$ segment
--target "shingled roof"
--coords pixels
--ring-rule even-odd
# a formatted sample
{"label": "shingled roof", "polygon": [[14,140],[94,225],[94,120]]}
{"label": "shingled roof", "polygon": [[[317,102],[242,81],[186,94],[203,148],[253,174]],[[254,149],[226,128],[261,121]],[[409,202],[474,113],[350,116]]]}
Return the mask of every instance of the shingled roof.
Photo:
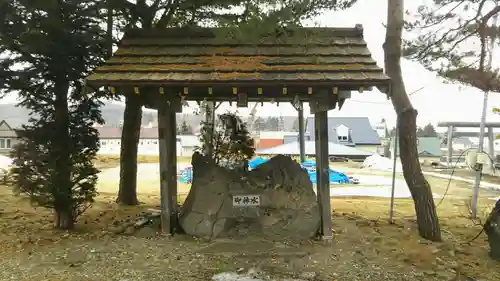
{"label": "shingled roof", "polygon": [[242,34],[241,30],[229,28],[171,28],[160,30],[131,30],[125,34],[114,56],[103,65],[97,68],[87,79],[88,84],[96,86],[141,85],[197,85],[235,83],[243,84],[248,83],[305,84],[327,83],[339,87],[367,87],[377,86],[387,88],[389,79],[372,58],[363,37],[363,30],[360,25],[353,28],[293,28],[265,34]]}

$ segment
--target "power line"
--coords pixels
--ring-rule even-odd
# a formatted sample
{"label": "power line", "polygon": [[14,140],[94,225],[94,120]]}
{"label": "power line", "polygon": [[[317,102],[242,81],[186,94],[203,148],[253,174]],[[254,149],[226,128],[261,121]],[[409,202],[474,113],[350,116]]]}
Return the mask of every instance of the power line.
{"label": "power line", "polygon": [[[372,104],[387,105],[389,101],[390,104],[390,100],[389,100],[385,102],[379,102],[367,101],[355,100],[349,99],[349,102],[356,102],[361,103]],[[411,96],[419,92],[425,88],[425,86],[423,86],[418,89],[409,93],[408,96]]]}

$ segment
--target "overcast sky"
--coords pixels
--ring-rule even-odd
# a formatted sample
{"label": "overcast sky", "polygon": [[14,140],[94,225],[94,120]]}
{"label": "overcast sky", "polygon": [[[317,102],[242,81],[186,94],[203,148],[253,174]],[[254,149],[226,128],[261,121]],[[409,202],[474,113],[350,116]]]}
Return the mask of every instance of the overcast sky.
{"label": "overcast sky", "polygon": [[[472,88],[463,86],[446,84],[433,73],[427,71],[417,63],[403,60],[402,65],[407,91],[411,93],[423,87],[423,89],[411,95],[412,104],[419,112],[417,123],[422,126],[428,123],[435,124],[440,121],[480,121],[483,98],[482,92]],[[359,0],[355,7],[346,11],[338,12],[327,12],[307,25],[338,27],[352,27],[358,24],[363,24],[365,38],[371,51],[379,66],[383,66],[383,54],[382,45],[384,41],[385,31],[383,24],[386,20],[386,10],[387,0]],[[335,109],[330,112],[329,116],[347,116],[356,117],[367,116],[373,124],[385,118],[390,126],[394,126],[396,117],[392,105],[385,95],[377,91],[360,93],[353,92],[351,99],[346,101],[342,110]],[[295,111],[291,105],[281,103],[279,107],[274,104],[265,104],[262,108],[259,104],[257,116],[279,115],[296,115]],[[491,113],[493,106],[500,106],[500,93],[492,93],[489,98],[487,121],[500,121],[500,116]],[[419,4],[433,1],[431,0],[406,0],[406,9],[413,12]],[[15,97],[8,97],[1,101],[3,103],[15,101]],[[219,110],[229,110],[229,105],[222,105]],[[248,110],[239,108],[239,112],[246,114]],[[498,61],[500,66],[500,52],[497,52]],[[310,113],[306,105],[306,114]],[[233,110],[237,108],[233,105]]]}
{"label": "overcast sky", "polygon": [[[480,121],[483,98],[483,93],[474,88],[457,85],[446,84],[433,73],[426,70],[417,63],[403,60],[402,67],[407,90],[410,93],[424,87],[423,89],[411,95],[412,104],[419,112],[417,123],[422,126],[429,123],[435,124],[440,121]],[[327,26],[339,26],[352,27],[356,24],[362,24],[364,28],[364,35],[370,49],[379,66],[383,66],[383,52],[382,45],[385,39],[385,29],[383,25],[386,21],[387,0],[361,0],[351,9],[340,12],[329,12],[316,19],[314,25]],[[329,116],[364,116],[369,117],[372,123],[377,122],[385,118],[391,127],[395,125],[396,117],[391,103],[384,94],[376,91],[360,93],[352,92],[352,98],[346,102],[341,110],[335,109],[330,112]],[[259,107],[258,115],[264,116],[277,114],[288,115],[296,114],[294,109],[288,105],[280,105],[279,109],[276,105],[265,104],[263,108]],[[487,121],[500,121],[500,116],[491,113],[493,106],[500,106],[500,93],[492,93],[489,98]],[[405,0],[407,10],[414,11],[418,5],[433,0]],[[498,65],[500,64],[500,52],[497,51]],[[244,110],[239,109],[243,114]]]}

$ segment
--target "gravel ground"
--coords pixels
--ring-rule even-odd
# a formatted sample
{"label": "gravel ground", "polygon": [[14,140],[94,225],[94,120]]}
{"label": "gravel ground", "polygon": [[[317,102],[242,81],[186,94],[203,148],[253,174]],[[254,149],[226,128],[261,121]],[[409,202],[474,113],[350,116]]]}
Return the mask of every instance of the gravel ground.
{"label": "gravel ground", "polygon": [[[258,273],[260,280],[312,280],[308,279],[292,279],[294,275],[298,277],[304,277],[322,275],[314,271],[309,272],[297,271],[295,275],[289,271],[289,267],[304,267],[305,261],[275,257],[258,261],[251,261],[220,256],[200,254],[196,252],[197,246],[192,243],[173,242],[166,238],[152,240],[133,237],[115,237],[115,238],[83,243],[72,242],[55,249],[39,249],[29,254],[21,254],[10,259],[0,261],[0,280],[6,281],[33,280],[62,280],[87,281],[108,280],[113,281],[210,280],[218,273],[217,281],[243,281],[248,279],[247,274],[222,274],[217,272],[226,270],[233,270],[242,266],[259,266],[265,270]],[[321,279],[314,280],[329,280],[333,277],[339,280],[392,280],[396,281],[411,280],[442,280],[437,273],[426,274],[413,272],[407,268],[396,266],[379,265],[361,258],[357,252],[328,256],[325,261],[323,256],[311,256],[307,258],[314,267],[325,266],[325,262],[329,260],[329,269],[334,269],[335,273],[328,273]],[[261,264],[264,260],[269,264],[265,266]],[[340,256],[344,256],[344,261],[340,260]],[[353,259],[360,259],[356,263]]]}
{"label": "gravel ground", "polygon": [[[377,243],[382,235],[367,236],[365,232],[373,226],[364,227],[361,232],[357,222],[337,216],[335,227],[339,236],[330,245],[321,242],[307,241],[300,243],[281,243],[248,238],[243,241],[226,240],[214,242],[205,242],[181,235],[173,237],[160,236],[145,238],[139,233],[134,236],[125,236],[105,234],[91,238],[78,234],[65,234],[59,242],[49,245],[21,250],[17,253],[2,257],[0,261],[0,280],[5,281],[35,280],[40,281],[58,280],[85,281],[107,280],[112,281],[188,281],[192,280],[247,281],[249,276],[245,273],[249,270],[257,272],[254,281],[301,280],[385,281],[442,280],[452,280],[456,273],[450,267],[442,266],[433,267],[428,270],[416,267],[395,254],[419,255],[423,252],[407,253],[396,243],[392,249],[374,247],[372,243]],[[416,244],[410,248],[428,247],[423,244]],[[145,236],[152,234],[146,231]]]}
{"label": "gravel ground", "polygon": [[90,241],[72,242],[65,245],[59,245],[53,249],[40,249],[27,254],[22,254],[9,260],[1,260],[0,280],[48,280],[64,280],[87,281],[108,280],[112,281],[173,280],[209,280],[215,271],[211,267],[211,260],[204,258],[192,251],[183,243],[172,243],[166,238],[152,240],[133,237],[116,237],[112,238],[106,238],[102,241]]}

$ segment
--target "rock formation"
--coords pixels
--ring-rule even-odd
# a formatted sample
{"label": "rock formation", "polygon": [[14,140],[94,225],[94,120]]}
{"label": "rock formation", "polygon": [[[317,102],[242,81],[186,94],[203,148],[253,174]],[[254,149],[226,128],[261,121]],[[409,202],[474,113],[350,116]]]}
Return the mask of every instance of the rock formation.
{"label": "rock formation", "polygon": [[[193,173],[193,183],[189,194],[181,209],[180,224],[186,233],[197,237],[210,238],[245,236],[249,234],[262,236],[274,239],[305,239],[315,236],[320,223],[320,214],[315,193],[306,171],[301,168],[299,164],[289,157],[278,155],[255,169],[243,175],[231,170],[217,166],[211,160],[200,154],[195,154],[192,159]],[[253,198],[258,197],[260,204],[252,206],[233,206],[233,200]]]}

